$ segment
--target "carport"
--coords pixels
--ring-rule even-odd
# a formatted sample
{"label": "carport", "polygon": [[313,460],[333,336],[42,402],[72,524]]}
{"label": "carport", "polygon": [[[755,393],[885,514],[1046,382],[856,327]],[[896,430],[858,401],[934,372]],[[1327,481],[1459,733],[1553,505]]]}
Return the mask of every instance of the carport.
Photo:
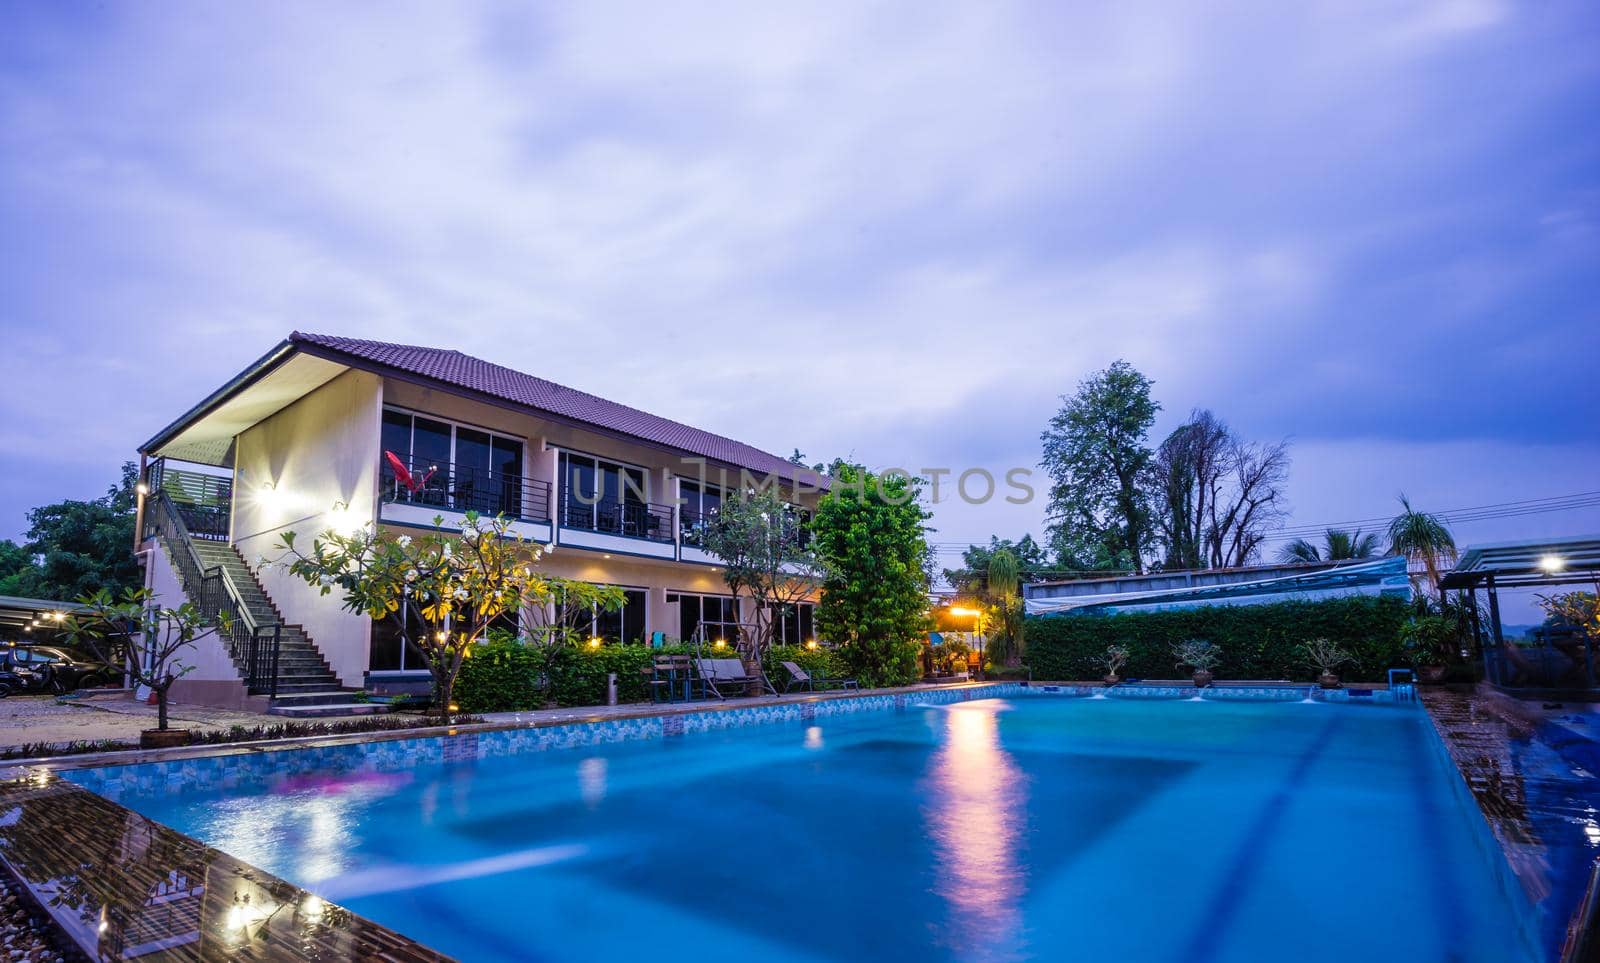
{"label": "carport", "polygon": [[[1474,631],[1484,658],[1485,680],[1504,689],[1553,696],[1568,692],[1591,698],[1600,685],[1597,675],[1596,633],[1593,626],[1547,626],[1537,630],[1530,645],[1505,640],[1498,593],[1506,588],[1533,588],[1548,596],[1574,590],[1600,591],[1600,534],[1504,542],[1470,547],[1460,557],[1457,566],[1441,578],[1441,589],[1464,591],[1472,596]],[[1486,591],[1488,627],[1484,627],[1477,603],[1479,589]]]}

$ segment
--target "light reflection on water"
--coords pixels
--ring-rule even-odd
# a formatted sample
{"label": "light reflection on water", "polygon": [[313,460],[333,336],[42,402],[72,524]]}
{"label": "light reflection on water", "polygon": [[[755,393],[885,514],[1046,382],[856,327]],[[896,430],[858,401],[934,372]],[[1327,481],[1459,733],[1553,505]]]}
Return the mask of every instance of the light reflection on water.
{"label": "light reflection on water", "polygon": [[1000,744],[998,712],[1002,705],[967,704],[944,711],[943,742],[930,761],[928,802],[924,810],[934,851],[937,872],[936,893],[947,902],[950,912],[946,938],[964,958],[998,960],[1021,958],[1020,940],[1025,882],[1017,850],[1023,832],[1028,779]]}
{"label": "light reflection on water", "polygon": [[[351,829],[358,817],[377,799],[410,782],[410,776],[386,777],[367,775],[292,786],[289,792],[247,797],[218,807],[207,838],[215,847],[255,865],[272,869],[308,886],[348,871],[360,847]],[[285,864],[286,853],[293,855],[293,863]]]}

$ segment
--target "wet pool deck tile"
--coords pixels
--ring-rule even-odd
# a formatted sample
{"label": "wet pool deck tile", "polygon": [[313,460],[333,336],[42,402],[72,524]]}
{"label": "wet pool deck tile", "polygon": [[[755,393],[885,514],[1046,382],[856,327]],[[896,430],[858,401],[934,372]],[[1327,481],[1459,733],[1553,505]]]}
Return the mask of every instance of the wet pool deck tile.
{"label": "wet pool deck tile", "polygon": [[45,772],[0,782],[0,860],[69,937],[94,958],[187,961],[231,959],[301,961],[365,960],[417,963],[450,959],[389,929],[325,901],[285,881]]}
{"label": "wet pool deck tile", "polygon": [[1586,742],[1561,725],[1562,713],[1592,713],[1596,707],[1564,706],[1553,711],[1481,686],[1474,689],[1424,689],[1421,697],[1435,728],[1500,847],[1522,893],[1536,913],[1546,948],[1554,955],[1575,944],[1585,928],[1595,923],[1579,911],[1600,850],[1600,773],[1590,772],[1572,758],[1572,746]]}

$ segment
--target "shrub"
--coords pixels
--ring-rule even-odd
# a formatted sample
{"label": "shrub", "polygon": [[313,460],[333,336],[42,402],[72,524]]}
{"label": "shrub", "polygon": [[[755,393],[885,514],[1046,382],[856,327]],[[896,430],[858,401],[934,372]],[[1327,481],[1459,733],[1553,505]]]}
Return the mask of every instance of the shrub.
{"label": "shrub", "polygon": [[1400,630],[1410,616],[1410,606],[1399,598],[1362,596],[1313,601],[1292,601],[1250,606],[1215,606],[1107,615],[1049,615],[1029,618],[1026,660],[1037,680],[1069,680],[1097,678],[1104,673],[1106,647],[1119,645],[1129,653],[1124,675],[1136,678],[1173,678],[1172,646],[1194,638],[1210,639],[1223,651],[1215,670],[1218,677],[1248,679],[1301,678],[1307,674],[1302,646],[1307,639],[1325,638],[1351,654],[1345,677],[1350,681],[1383,681],[1388,667],[1410,664],[1400,641]]}
{"label": "shrub", "polygon": [[527,710],[542,707],[545,701],[540,651],[511,639],[496,637],[486,644],[472,647],[470,656],[464,660],[453,693],[462,712],[494,712]]}
{"label": "shrub", "polygon": [[849,675],[846,664],[836,651],[824,648],[808,649],[797,646],[771,646],[766,654],[764,668],[768,677],[781,692],[789,676],[781,664],[786,661],[794,662],[814,677],[839,678]]}

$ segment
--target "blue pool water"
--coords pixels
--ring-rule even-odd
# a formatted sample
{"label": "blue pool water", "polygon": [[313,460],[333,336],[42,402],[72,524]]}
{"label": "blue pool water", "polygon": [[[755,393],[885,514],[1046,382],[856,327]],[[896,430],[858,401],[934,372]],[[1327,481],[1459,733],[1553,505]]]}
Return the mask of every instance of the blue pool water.
{"label": "blue pool water", "polygon": [[227,790],[122,791],[118,801],[463,960],[948,960],[1089,959],[1202,961],[1511,961],[1528,959],[1511,901],[1494,881],[1479,814],[1462,805],[1421,710],[1393,707],[1029,697],[882,712],[379,772],[334,772],[245,778]]}

